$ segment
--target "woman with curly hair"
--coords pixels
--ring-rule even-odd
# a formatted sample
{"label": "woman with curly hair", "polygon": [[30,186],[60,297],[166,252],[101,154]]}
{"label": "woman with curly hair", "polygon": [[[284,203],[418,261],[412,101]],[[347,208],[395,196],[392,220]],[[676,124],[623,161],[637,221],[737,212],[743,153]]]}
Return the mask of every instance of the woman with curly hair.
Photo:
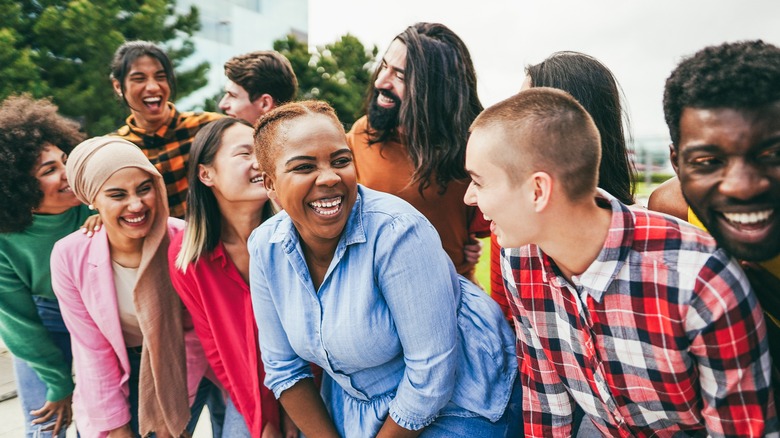
{"label": "woman with curly hair", "polygon": [[35,100],[28,96],[9,97],[0,107],[0,166],[4,171],[0,173],[0,260],[0,335],[14,357],[14,366],[18,392],[25,417],[26,437],[33,437],[46,430],[54,436],[64,436],[71,419],[71,398],[74,386],[71,374],[71,348],[70,337],[61,317],[59,306],[51,287],[49,257],[55,242],[80,227],[89,216],[89,210],[73,194],[66,179],[65,162],[70,150],[83,139],[77,124],[57,114],[57,107],[47,100]]}

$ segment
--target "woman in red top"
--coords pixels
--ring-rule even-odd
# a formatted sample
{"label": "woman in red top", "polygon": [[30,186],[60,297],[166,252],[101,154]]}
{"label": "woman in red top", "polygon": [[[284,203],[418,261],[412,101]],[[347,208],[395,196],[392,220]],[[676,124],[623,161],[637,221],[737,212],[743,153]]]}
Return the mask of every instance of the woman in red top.
{"label": "woman in red top", "polygon": [[253,151],[253,131],[249,124],[239,119],[225,118],[210,123],[196,135],[190,154],[188,205],[185,231],[172,239],[169,252],[171,281],[192,315],[194,326],[212,368],[228,395],[223,437],[264,437],[297,436],[297,429],[288,421],[280,422],[280,408],[272,392],[263,385],[264,373],[260,357],[257,333],[248,284],[248,254],[246,244],[249,234],[273,213]]}

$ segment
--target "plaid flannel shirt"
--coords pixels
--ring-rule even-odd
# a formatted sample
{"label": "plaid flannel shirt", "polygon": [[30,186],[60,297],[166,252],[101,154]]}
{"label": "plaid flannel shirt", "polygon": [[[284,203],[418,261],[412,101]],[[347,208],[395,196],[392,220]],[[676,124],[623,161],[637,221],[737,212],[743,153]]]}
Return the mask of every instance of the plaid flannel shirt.
{"label": "plaid flannel shirt", "polygon": [[630,209],[604,192],[612,208],[612,221],[602,252],[582,275],[573,276],[571,284],[563,277],[553,261],[534,245],[502,251],[502,269],[518,338],[518,361],[523,389],[523,405],[526,436],[570,436],[573,411],[578,404],[601,432],[608,436],[664,437],[669,436],[763,436],[778,429],[771,393],[770,376],[771,363],[761,309],[742,270],[706,233],[666,216],[638,209]]}
{"label": "plaid flannel shirt", "polygon": [[173,104],[168,102],[171,112],[171,117],[168,123],[159,128],[156,132],[148,132],[138,127],[132,115],[127,118],[125,125],[110,135],[119,136],[137,145],[154,165],[162,175],[166,186],[170,212],[170,216],[183,218],[185,213],[188,184],[187,176],[189,151],[194,137],[201,128],[210,122],[224,116],[216,113],[206,112],[197,113],[191,112],[178,113]]}

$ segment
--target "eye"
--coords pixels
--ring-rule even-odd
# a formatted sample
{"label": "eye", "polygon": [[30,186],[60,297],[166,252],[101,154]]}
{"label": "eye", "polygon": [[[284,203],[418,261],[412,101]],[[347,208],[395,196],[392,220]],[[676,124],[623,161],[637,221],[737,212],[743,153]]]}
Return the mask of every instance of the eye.
{"label": "eye", "polygon": [[312,171],[315,167],[314,165],[310,164],[302,164],[294,167],[292,169],[293,172],[302,173],[306,173]]}
{"label": "eye", "polygon": [[109,199],[110,198],[114,200],[120,200],[124,198],[125,196],[125,194],[123,193],[117,192],[109,195]]}
{"label": "eye", "polygon": [[137,193],[140,194],[145,194],[151,191],[152,186],[149,184],[142,186],[138,189]]}
{"label": "eye", "polygon": [[332,165],[338,168],[342,168],[347,166],[352,162],[352,158],[348,157],[342,157],[333,161]]}
{"label": "eye", "polygon": [[404,77],[404,73],[396,71],[395,74],[396,78],[403,81],[405,76]]}
{"label": "eye", "polygon": [[763,151],[758,155],[758,160],[760,163],[775,164],[780,163],[780,146],[776,147],[773,147]]}
{"label": "eye", "polygon": [[688,162],[692,167],[702,170],[708,170],[713,169],[722,164],[723,164],[722,160],[715,156],[711,155],[705,155],[701,156],[692,157]]}
{"label": "eye", "polygon": [[41,172],[41,176],[44,176],[52,174],[55,170],[56,169],[52,166],[50,166],[46,168]]}
{"label": "eye", "polygon": [[472,178],[471,183],[475,188],[478,188],[482,186],[474,180]]}
{"label": "eye", "polygon": [[167,81],[167,75],[165,74],[157,74],[155,77],[156,80],[159,81],[163,82]]}

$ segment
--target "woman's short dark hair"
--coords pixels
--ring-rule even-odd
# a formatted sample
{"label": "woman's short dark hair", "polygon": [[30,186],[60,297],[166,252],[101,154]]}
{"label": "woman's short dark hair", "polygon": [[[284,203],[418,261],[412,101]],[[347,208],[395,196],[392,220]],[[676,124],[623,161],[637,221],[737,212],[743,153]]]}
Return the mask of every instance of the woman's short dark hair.
{"label": "woman's short dark hair", "polygon": [[621,103],[621,90],[612,72],[595,58],[578,52],[562,51],[553,54],[539,64],[526,67],[526,73],[530,77],[532,87],[548,87],[560,89],[569,93],[588,111],[600,132],[602,153],[599,168],[599,177],[598,186],[611,194],[625,204],[633,204],[636,178],[635,170],[627,149],[626,133],[623,123],[629,124],[628,116]]}
{"label": "woman's short dark hair", "polygon": [[125,42],[115,51],[111,66],[111,71],[110,78],[115,79],[119,82],[122,93],[122,100],[127,104],[126,98],[124,97],[125,89],[125,79],[135,61],[142,56],[148,56],[159,61],[166,75],[166,79],[170,89],[170,99],[174,101],[176,94],[176,81],[173,66],[170,60],[164,50],[155,44],[147,41],[138,40]]}
{"label": "woman's short dark hair", "polygon": [[38,207],[44,196],[40,184],[33,171],[45,146],[49,144],[59,147],[63,152],[68,153],[84,139],[77,123],[59,115],[57,106],[46,99],[36,100],[28,95],[8,97],[0,106],[0,166],[3,170],[0,174],[0,210],[0,232],[21,232],[31,224],[33,219],[33,209]]}

